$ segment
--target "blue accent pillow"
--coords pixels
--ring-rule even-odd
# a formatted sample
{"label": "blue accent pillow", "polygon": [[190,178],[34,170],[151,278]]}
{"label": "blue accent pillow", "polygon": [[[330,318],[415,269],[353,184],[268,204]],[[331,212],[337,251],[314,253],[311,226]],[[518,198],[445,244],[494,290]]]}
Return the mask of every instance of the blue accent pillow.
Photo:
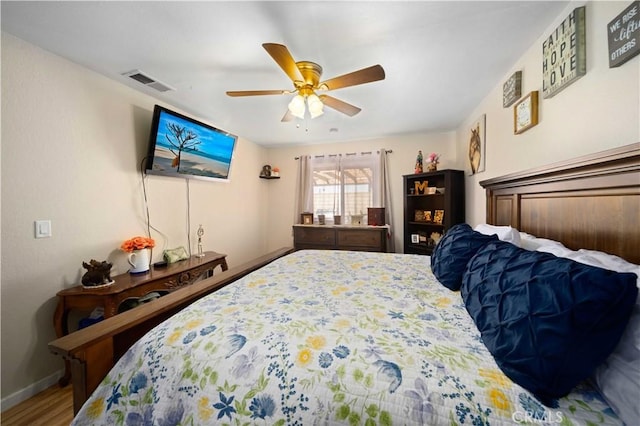
{"label": "blue accent pillow", "polygon": [[441,239],[435,248],[431,256],[431,268],[434,275],[439,281],[443,285],[453,291],[459,290],[462,283],[462,277],[468,262],[476,253],[479,248],[492,241],[498,241],[497,235],[485,235],[472,229],[468,224],[463,223],[455,225],[449,229]]}
{"label": "blue accent pillow", "polygon": [[533,393],[544,405],[552,405],[554,399],[565,396],[580,382],[590,376],[615,348],[629,320],[638,292],[635,274],[616,272],[583,264],[547,253],[524,250],[508,242],[496,241],[483,246],[469,262],[463,277],[461,292],[465,305],[481,333],[483,341],[504,373],[516,383]]}

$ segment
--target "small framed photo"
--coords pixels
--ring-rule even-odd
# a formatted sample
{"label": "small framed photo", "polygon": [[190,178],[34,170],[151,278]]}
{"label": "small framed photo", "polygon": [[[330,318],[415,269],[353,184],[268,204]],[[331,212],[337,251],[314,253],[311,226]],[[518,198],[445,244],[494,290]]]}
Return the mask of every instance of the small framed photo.
{"label": "small framed photo", "polygon": [[424,211],[422,210],[415,210],[414,213],[414,221],[419,222],[421,222],[425,220],[424,215]]}
{"label": "small framed photo", "polygon": [[308,213],[304,212],[306,213],[301,213],[301,223],[305,225],[312,225],[313,223],[313,213]]}
{"label": "small framed photo", "polygon": [[514,134],[519,134],[538,124],[538,91],[532,91],[521,100],[515,104],[513,112],[514,114]]}
{"label": "small framed photo", "polygon": [[432,212],[430,211],[424,211],[424,221],[431,222],[432,220]]}
{"label": "small framed photo", "polygon": [[411,234],[411,243],[416,244],[420,243],[419,242],[419,234]]}
{"label": "small framed photo", "polygon": [[443,223],[444,215],[444,210],[435,210],[434,217],[433,221],[435,222],[433,223],[441,224]]}

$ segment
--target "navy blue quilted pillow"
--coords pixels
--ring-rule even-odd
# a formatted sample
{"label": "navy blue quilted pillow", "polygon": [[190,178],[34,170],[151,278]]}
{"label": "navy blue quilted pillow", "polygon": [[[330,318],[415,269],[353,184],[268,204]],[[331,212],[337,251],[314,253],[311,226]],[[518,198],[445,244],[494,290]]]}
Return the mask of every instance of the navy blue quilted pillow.
{"label": "navy blue quilted pillow", "polygon": [[497,235],[485,235],[473,230],[467,223],[458,224],[450,228],[441,239],[435,248],[431,256],[431,269],[436,278],[446,287],[453,291],[459,290],[462,282],[462,277],[469,260],[475,255],[479,248],[492,241],[498,240]]}
{"label": "navy blue quilted pillow", "polygon": [[619,273],[583,264],[546,253],[525,250],[506,242],[498,241],[483,246],[470,261],[464,274],[461,291],[466,307],[481,333],[483,341],[504,373],[515,382],[531,392],[546,405],[567,394],[581,381],[589,377],[597,366],[604,361],[616,346],[628,321],[637,297],[636,275],[631,273]]}

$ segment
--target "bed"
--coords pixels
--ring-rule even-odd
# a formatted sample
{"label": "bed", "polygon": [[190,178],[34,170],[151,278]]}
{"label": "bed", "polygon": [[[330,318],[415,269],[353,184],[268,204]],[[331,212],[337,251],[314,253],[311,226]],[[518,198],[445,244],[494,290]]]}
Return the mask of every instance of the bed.
{"label": "bed", "polygon": [[[589,379],[578,382],[567,395],[543,400],[510,378],[484,342],[487,338],[462,295],[475,291],[468,278],[460,292],[445,287],[430,257],[404,254],[306,250],[290,253],[286,249],[240,271],[202,281],[201,287],[218,290],[173,313],[180,303],[194,300],[193,295],[170,295],[173,299],[151,302],[164,307],[160,316],[153,313],[154,306],[143,306],[86,329],[80,339],[51,342],[50,348],[71,360],[77,416],[73,424],[348,424],[623,424],[616,412]],[[604,251],[634,264],[640,263],[640,232],[637,219],[640,208],[640,143],[561,163],[482,182],[487,191],[487,226],[510,229],[530,243],[546,240],[560,241],[568,256],[580,249]],[[128,349],[113,343],[121,335],[143,335],[138,324],[155,325]],[[501,250],[515,250],[514,245],[487,232],[481,235],[495,239],[480,250],[492,245]],[[101,347],[106,361],[98,368],[99,358]],[[549,254],[546,260],[561,262],[560,258]],[[130,333],[124,325],[128,320],[134,324]],[[630,274],[620,274],[628,286]],[[638,305],[635,299],[623,309]]]}

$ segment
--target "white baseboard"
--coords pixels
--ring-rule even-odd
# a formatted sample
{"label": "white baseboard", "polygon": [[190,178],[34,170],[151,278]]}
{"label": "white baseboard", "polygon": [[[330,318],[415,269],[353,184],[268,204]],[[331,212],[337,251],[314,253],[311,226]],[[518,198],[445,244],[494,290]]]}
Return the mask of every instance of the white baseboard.
{"label": "white baseboard", "polygon": [[10,395],[0,401],[0,411],[4,412],[6,410],[26,400],[48,388],[56,384],[63,375],[65,370],[61,370],[53,374],[30,385],[25,388]]}

